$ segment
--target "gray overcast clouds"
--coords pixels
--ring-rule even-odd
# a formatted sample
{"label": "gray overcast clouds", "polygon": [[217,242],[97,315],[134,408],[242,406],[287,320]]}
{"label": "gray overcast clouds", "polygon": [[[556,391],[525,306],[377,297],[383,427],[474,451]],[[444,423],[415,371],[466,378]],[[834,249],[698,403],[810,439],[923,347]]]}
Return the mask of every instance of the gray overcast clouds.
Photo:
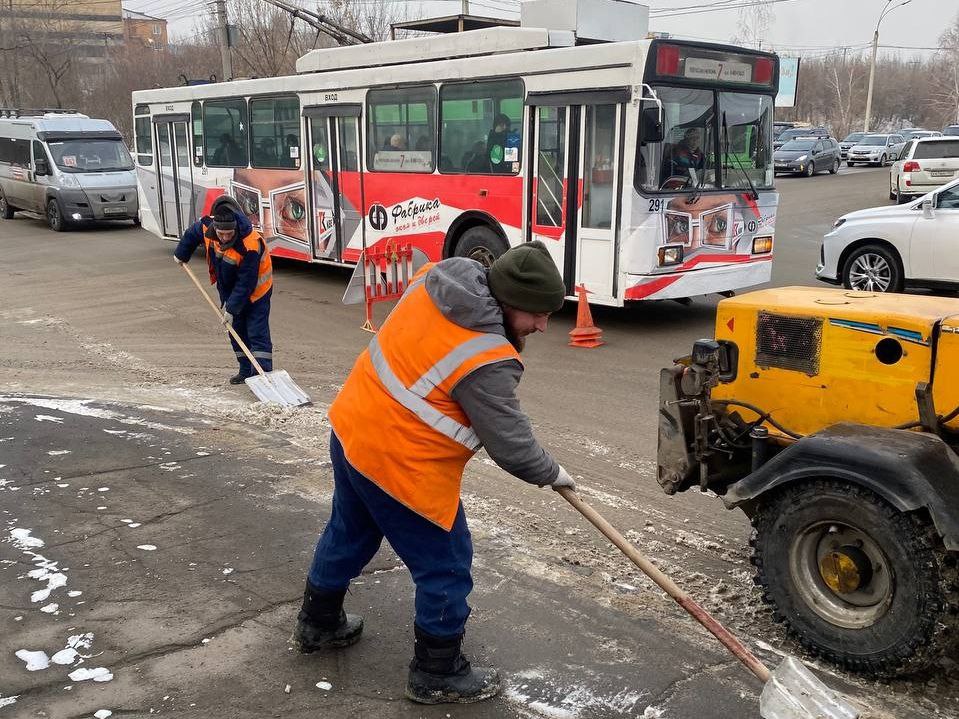
{"label": "gray overcast clouds", "polygon": [[[837,46],[864,47],[871,42],[872,32],[885,0],[788,0],[771,5],[775,17],[768,39],[785,54],[821,54],[826,49]],[[910,0],[909,4],[890,12],[883,22],[880,33],[880,43],[884,45],[935,46],[943,29],[951,23],[959,12],[959,0]],[[690,37],[727,42],[737,33],[738,10],[715,11],[678,17],[656,19],[655,11],[706,4],[705,0],[650,0],[649,5],[654,14],[650,29]],[[459,12],[461,0],[393,0],[400,8],[425,17]],[[471,0],[472,14],[512,17],[518,16],[519,0]],[[203,5],[199,3],[172,3],[168,0],[130,0],[125,7],[149,13],[152,9],[185,6],[199,14]],[[172,35],[177,36],[190,33],[195,17],[180,17],[171,24]],[[303,1],[302,6],[313,6],[312,2]]]}

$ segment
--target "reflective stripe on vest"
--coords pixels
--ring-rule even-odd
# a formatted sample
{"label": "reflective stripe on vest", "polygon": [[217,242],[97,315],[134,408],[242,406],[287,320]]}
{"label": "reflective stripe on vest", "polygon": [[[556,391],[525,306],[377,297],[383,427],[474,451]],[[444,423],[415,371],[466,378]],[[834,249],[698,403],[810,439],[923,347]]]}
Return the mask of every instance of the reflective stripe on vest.
{"label": "reflective stripe on vest", "polygon": [[485,334],[474,338],[456,347],[424,373],[415,384],[408,388],[413,394],[424,398],[428,396],[431,391],[449,377],[463,362],[488,350],[509,343],[504,336],[493,334]]}
{"label": "reflective stripe on vest", "polygon": [[[468,449],[475,452],[482,446],[474,431],[436,409],[412,389],[405,387],[393,372],[383,355],[375,336],[369,346],[370,359],[378,377],[391,396],[404,407],[412,412],[423,422],[441,434],[461,444]],[[447,370],[447,376],[463,362],[493,346],[497,346],[503,342],[467,350],[463,348],[475,341],[472,340],[458,347],[446,357],[427,371],[427,375],[435,371],[452,354],[462,350],[458,363]],[[505,342],[505,338],[499,337]]]}

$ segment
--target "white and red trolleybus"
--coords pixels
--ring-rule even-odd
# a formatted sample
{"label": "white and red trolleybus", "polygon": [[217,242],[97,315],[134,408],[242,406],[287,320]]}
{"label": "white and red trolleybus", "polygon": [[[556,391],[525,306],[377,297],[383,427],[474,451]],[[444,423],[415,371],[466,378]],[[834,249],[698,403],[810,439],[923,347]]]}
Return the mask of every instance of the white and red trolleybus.
{"label": "white and red trolleybus", "polygon": [[583,283],[596,303],[619,306],[631,300],[677,298],[730,291],[770,280],[777,195],[773,189],[772,138],[773,102],[779,80],[776,55],[730,46],[656,39],[577,45],[571,33],[525,27],[499,27],[456,34],[312,51],[297,61],[297,75],[133,92],[142,226],[162,237],[176,238],[223,193],[234,195],[276,256],[337,265],[357,262],[362,249],[397,242],[421,248],[432,260],[459,254],[487,262],[511,246],[534,239],[543,239],[564,276],[570,296]]}

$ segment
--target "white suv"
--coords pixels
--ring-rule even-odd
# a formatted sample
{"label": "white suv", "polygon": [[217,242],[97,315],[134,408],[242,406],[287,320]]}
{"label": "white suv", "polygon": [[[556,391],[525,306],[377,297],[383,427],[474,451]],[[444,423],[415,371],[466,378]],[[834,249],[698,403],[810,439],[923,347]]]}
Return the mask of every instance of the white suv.
{"label": "white suv", "polygon": [[836,221],[832,230],[823,239],[816,277],[822,281],[852,289],[875,292],[901,292],[905,286],[926,287],[934,289],[959,289],[959,180],[955,180],[942,188],[903,205],[872,208],[846,214]]}
{"label": "white suv", "polygon": [[959,137],[927,137],[909,142],[901,158],[893,164],[890,170],[890,198],[900,204],[914,197],[931,191],[959,177]]}

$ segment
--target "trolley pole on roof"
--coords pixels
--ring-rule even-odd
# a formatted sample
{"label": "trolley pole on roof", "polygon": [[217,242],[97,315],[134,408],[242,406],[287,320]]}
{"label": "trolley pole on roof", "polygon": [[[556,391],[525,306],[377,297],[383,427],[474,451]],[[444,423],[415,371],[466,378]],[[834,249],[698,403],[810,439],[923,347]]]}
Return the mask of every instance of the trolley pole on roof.
{"label": "trolley pole on roof", "polygon": [[227,15],[226,0],[215,0],[220,49],[222,68],[222,81],[231,80],[233,76],[232,59]]}

